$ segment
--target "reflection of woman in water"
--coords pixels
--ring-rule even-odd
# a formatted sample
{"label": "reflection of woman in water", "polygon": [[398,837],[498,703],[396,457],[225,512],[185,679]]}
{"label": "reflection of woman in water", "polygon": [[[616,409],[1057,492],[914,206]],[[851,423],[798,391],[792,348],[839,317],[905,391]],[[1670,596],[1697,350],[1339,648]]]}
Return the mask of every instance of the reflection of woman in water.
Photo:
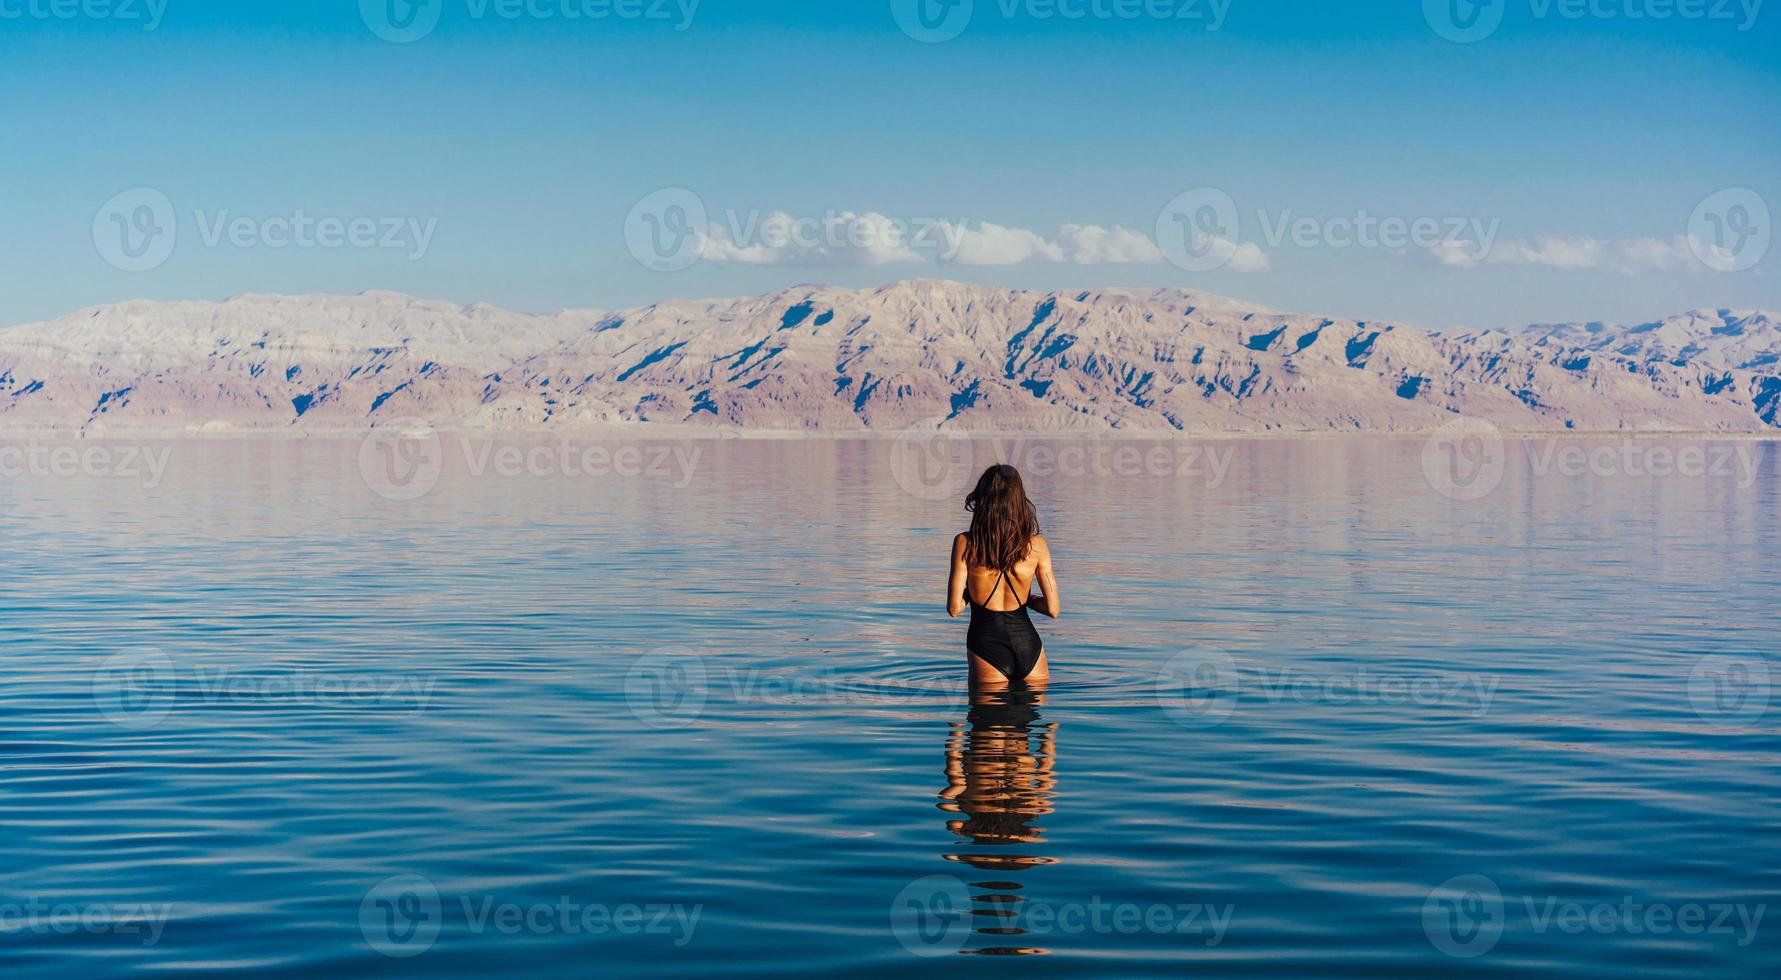
{"label": "reflection of woman in water", "polygon": [[972,515],[970,530],[955,537],[947,599],[948,615],[956,617],[969,607],[971,614],[967,643],[973,687],[1004,688],[1011,682],[1042,684],[1049,679],[1049,664],[1040,639],[1028,614],[1029,607],[1054,618],[1061,613],[1061,601],[1048,544],[1039,532],[1036,511],[1026,495],[1020,475],[1013,466],[999,465],[987,469],[965,502]]}
{"label": "reflection of woman in water", "polygon": [[[970,852],[946,854],[947,859],[981,870],[1012,874],[1055,863],[1057,859],[1033,854],[1031,846],[1044,844],[1044,829],[1032,822],[1052,812],[1055,788],[1055,724],[1041,722],[1037,707],[1045,703],[1040,691],[1019,689],[1000,692],[974,692],[967,722],[954,724],[946,745],[946,788],[941,791],[939,808],[957,816],[946,823],[962,844],[972,845]],[[972,881],[974,931],[981,935],[1016,936],[1029,932],[1021,926],[1022,882],[1006,880]],[[1008,946],[972,950],[978,954],[1011,955],[1042,953],[1042,949]]]}
{"label": "reflection of woman in water", "polygon": [[[1055,784],[1055,724],[1041,724],[1037,707],[1043,704],[1044,694],[1032,691],[975,694],[966,723],[955,723],[945,752],[948,786],[941,794],[941,809],[962,815],[947,826],[961,838],[986,846],[1041,843],[1043,830],[1030,821],[1052,811],[1051,800]],[[1020,866],[1050,862],[1042,858],[993,854],[957,856],[957,860],[980,867]]]}

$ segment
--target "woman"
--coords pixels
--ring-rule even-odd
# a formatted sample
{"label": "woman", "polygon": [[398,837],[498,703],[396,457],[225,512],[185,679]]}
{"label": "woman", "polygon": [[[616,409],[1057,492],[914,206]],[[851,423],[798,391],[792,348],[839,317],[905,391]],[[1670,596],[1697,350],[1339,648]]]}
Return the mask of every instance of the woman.
{"label": "woman", "polygon": [[1020,475],[1012,465],[990,466],[966,500],[966,508],[972,515],[970,530],[955,537],[947,605],[949,616],[957,617],[968,605],[972,613],[967,641],[972,684],[1004,686],[1011,682],[1042,683],[1049,679],[1049,664],[1028,612],[1029,607],[1056,619],[1062,610],[1049,547],[1039,532],[1036,511],[1026,495]]}

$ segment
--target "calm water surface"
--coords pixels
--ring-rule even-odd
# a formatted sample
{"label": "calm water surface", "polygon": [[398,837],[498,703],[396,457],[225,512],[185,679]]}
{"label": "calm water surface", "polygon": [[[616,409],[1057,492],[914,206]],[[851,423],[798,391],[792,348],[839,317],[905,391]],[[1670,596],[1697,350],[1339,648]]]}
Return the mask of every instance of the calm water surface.
{"label": "calm water surface", "polygon": [[1765,444],[1673,444],[1722,458],[1697,474],[1630,472],[1617,442],[1580,471],[1517,441],[1480,498],[1440,473],[1467,460],[1411,440],[1353,440],[1164,444],[1137,466],[1092,442],[963,446],[973,467],[1003,452],[1027,469],[1068,598],[1065,619],[1041,624],[1057,677],[1046,691],[971,698],[963,688],[963,624],[942,615],[945,554],[964,517],[943,469],[909,470],[890,441],[633,443],[643,458],[540,455],[514,469],[447,442],[439,484],[415,499],[378,471],[404,462],[348,442],[174,443],[162,479],[13,467],[0,481],[0,972],[7,976],[726,976],[967,974],[998,976],[1775,975],[1781,959],[1781,468]]}

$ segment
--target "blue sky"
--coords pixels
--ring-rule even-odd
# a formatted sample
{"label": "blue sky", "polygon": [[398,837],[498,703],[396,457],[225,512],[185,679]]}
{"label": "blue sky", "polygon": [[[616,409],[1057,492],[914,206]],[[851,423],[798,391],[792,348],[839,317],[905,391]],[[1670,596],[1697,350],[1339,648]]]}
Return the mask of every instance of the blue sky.
{"label": "blue sky", "polygon": [[[240,292],[353,292],[374,287],[529,311],[628,307],[667,298],[754,294],[808,281],[860,286],[923,275],[1021,287],[1185,286],[1308,312],[1449,326],[1573,319],[1642,320],[1701,306],[1781,309],[1781,245],[1771,250],[1761,209],[1781,215],[1781,2],[1706,0],[1441,0],[1354,4],[1286,0],[987,0],[929,11],[946,40],[917,40],[901,29],[892,0],[430,0],[406,44],[383,39],[407,0],[261,0],[0,0],[0,322],[26,322],[124,298],[220,298]],[[633,251],[638,225],[660,201],[696,201],[704,213],[685,261],[647,266]],[[152,231],[170,251],[140,260],[116,249]],[[1445,36],[1475,13],[1495,31],[1465,44]],[[1363,215],[1400,224],[1358,241]],[[303,221],[332,222],[334,235],[291,233]],[[771,238],[775,226],[802,230],[799,244]]]}

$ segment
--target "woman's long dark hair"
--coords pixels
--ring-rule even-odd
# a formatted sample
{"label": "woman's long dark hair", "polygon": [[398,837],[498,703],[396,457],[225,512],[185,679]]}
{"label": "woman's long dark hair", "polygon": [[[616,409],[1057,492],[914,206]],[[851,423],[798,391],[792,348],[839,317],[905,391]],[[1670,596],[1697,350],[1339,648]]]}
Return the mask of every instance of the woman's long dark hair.
{"label": "woman's long dark hair", "polygon": [[1036,509],[1026,495],[1020,474],[1012,465],[993,465],[983,473],[975,488],[966,498],[965,507],[972,515],[965,557],[969,566],[1013,573],[1016,564],[1028,555],[1033,538],[1040,533]]}

